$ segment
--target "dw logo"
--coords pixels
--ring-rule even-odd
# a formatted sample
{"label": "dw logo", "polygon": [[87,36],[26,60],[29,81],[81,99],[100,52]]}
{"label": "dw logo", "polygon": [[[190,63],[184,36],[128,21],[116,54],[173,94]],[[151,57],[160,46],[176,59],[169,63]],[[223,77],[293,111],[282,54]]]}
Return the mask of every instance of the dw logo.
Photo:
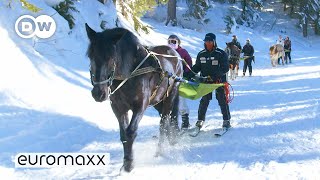
{"label": "dw logo", "polygon": [[54,33],[56,29],[56,24],[53,18],[47,15],[41,15],[36,18],[32,16],[28,15],[23,15],[16,20],[15,25],[15,30],[18,35],[23,38],[31,38],[35,35],[40,38],[47,38],[51,37]]}

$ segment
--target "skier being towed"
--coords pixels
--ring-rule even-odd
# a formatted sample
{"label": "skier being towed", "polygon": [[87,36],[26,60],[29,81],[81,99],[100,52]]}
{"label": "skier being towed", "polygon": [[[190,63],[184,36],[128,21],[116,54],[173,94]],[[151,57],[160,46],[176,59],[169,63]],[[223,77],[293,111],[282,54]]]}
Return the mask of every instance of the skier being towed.
{"label": "skier being towed", "polygon": [[[204,49],[198,53],[195,65],[191,69],[196,73],[200,72],[200,75],[206,78],[204,83],[222,83],[226,82],[226,74],[229,70],[229,64],[227,54],[221,49],[217,47],[216,38],[215,34],[211,33],[207,33],[204,40],[204,45],[205,49]],[[228,104],[226,98],[224,88],[223,86],[216,89],[215,92],[216,100],[217,98],[223,117],[223,123],[222,127],[227,129],[231,127],[230,122],[231,117]],[[212,92],[201,98],[198,110],[198,120],[196,124],[195,130],[199,131],[202,127],[204,123],[207,110],[209,104],[212,99]]]}

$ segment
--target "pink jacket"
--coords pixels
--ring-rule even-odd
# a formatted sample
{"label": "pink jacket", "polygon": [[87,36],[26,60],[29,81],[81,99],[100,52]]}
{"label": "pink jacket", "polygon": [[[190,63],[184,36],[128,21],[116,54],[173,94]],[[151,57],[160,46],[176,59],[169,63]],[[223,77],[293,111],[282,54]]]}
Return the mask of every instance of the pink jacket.
{"label": "pink jacket", "polygon": [[[188,52],[187,51],[187,50],[179,46],[178,49],[175,50],[178,52],[182,59],[184,59],[190,67],[191,68],[192,66],[192,59]],[[189,67],[188,69],[184,63],[183,64],[183,68],[184,72],[188,72],[190,71]]]}

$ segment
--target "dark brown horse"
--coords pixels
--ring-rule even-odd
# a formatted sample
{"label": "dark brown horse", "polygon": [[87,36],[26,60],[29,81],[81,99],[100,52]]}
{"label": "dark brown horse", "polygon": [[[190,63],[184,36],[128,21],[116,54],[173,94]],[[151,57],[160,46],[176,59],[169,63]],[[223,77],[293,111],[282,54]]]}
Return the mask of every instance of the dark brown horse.
{"label": "dark brown horse", "polygon": [[234,80],[238,75],[239,66],[239,62],[241,50],[235,45],[234,46],[232,42],[230,42],[226,43],[227,47],[226,46],[225,52],[227,53],[229,61],[230,77],[231,80]]}
{"label": "dark brown horse", "polygon": [[[138,125],[147,107],[151,105],[154,106],[161,116],[160,125],[160,133],[157,153],[161,155],[162,147],[166,135],[171,145],[176,142],[176,136],[179,130],[177,121],[178,111],[178,87],[179,83],[174,81],[168,74],[182,77],[182,64],[176,51],[167,46],[157,46],[150,49],[150,51],[140,44],[136,36],[131,32],[123,28],[117,28],[106,30],[103,32],[95,32],[86,23],[86,30],[90,42],[87,53],[90,60],[90,67],[91,81],[93,86],[92,95],[96,102],[101,102],[110,99],[112,109],[118,120],[120,132],[120,139],[123,143],[124,159],[122,170],[129,172],[133,169],[133,157],[132,146],[137,134]],[[132,116],[129,122],[128,111],[132,110]]]}

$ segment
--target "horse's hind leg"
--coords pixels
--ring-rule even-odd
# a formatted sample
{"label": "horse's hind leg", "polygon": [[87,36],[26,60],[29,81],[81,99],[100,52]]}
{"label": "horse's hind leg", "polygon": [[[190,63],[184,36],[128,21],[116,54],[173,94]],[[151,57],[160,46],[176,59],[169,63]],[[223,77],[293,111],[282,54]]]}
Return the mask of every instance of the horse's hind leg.
{"label": "horse's hind leg", "polygon": [[159,139],[158,146],[155,156],[158,156],[162,155],[163,151],[163,145],[165,138],[165,133],[166,135],[165,129],[167,129],[163,126],[165,126],[165,119],[162,114],[163,102],[160,103],[155,106],[154,106],[157,111],[158,111],[161,118],[160,120],[159,131]]}
{"label": "horse's hind leg", "polygon": [[161,121],[162,125],[163,126],[159,125],[164,128],[164,132],[165,132],[169,142],[172,145],[176,143],[178,141],[176,140],[179,132],[178,121],[178,107],[179,105],[178,86],[179,85],[175,84],[172,89],[170,95],[164,100],[162,110],[162,117]]}
{"label": "horse's hind leg", "polygon": [[179,99],[178,90],[176,90],[176,92],[173,98],[174,98],[173,100],[172,109],[170,115],[170,124],[169,128],[170,128],[167,136],[169,137],[169,143],[172,145],[177,143],[177,136],[179,132],[178,120],[179,104]]}

